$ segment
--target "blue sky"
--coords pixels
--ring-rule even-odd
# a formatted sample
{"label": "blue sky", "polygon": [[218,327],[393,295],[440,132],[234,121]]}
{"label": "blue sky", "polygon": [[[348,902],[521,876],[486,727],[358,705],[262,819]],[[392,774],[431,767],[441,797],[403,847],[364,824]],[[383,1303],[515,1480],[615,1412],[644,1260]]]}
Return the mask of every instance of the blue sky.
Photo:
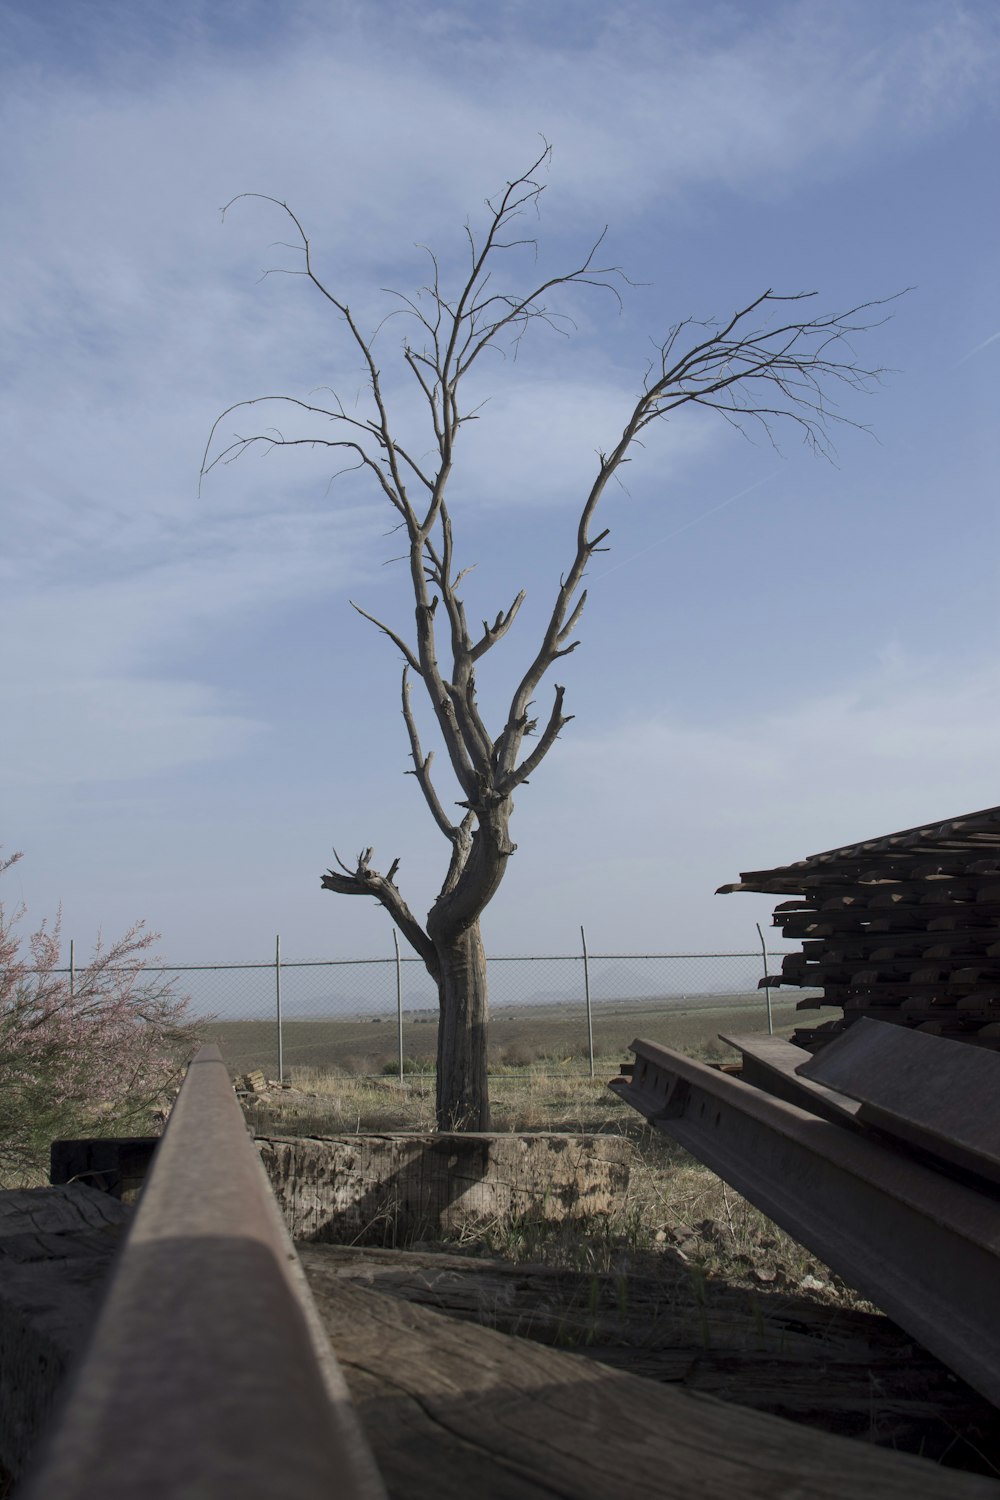
{"label": "blue sky", "polygon": [[[518,355],[480,378],[488,405],[457,458],[453,505],[470,618],[492,617],[525,586],[529,602],[480,683],[494,716],[523,669],[574,543],[575,513],[601,448],[619,433],[652,346],[678,318],[724,315],[765,289],[818,291],[825,311],[913,287],[857,353],[890,370],[881,389],[844,407],[875,436],[843,429],[834,467],[784,433],[781,456],[704,417],[655,427],[604,512],[613,550],[595,564],[580,648],[559,673],[574,720],[516,805],[512,869],[483,926],[494,952],[575,951],[581,922],[595,951],[750,948],[769,899],[712,894],[740,871],[999,801],[998,454],[997,103],[1000,21],[992,3],[596,4],[100,4],[6,2],[0,11],[3,166],[3,725],[0,740],[4,846],[27,851],[6,890],[38,916],[62,902],[65,933],[82,945],[147,917],[173,962],[266,957],[279,930],[288,958],[390,953],[389,921],[375,905],[320,892],[330,856],[372,845],[416,910],[427,911],[447,853],[407,768],[395,650],[350,610],[348,596],[407,628],[404,580],[380,500],[317,453],[252,456],[197,483],[202,450],[214,417],[239,398],[359,382],[341,332],[299,280],[259,274],[279,261],[286,227],[266,203],[243,202],[221,223],[221,204],[247,190],[288,200],[309,230],[322,273],[373,327],[390,305],[380,288],[414,289],[425,275],[417,242],[456,264],[464,221],[548,139],[555,149],[537,226],[540,266],[566,267],[607,223],[606,254],[636,282],[620,314],[608,298],[574,297],[571,341],[534,329]],[[378,347],[389,370],[401,342],[390,322]],[[404,422],[416,420],[411,394],[389,378]]]}

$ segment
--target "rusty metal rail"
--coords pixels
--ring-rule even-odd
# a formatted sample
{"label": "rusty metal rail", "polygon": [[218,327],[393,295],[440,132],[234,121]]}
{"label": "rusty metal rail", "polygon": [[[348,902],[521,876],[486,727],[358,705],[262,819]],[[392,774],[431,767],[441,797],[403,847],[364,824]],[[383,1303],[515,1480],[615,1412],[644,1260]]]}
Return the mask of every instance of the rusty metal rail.
{"label": "rusty metal rail", "polygon": [[873,1301],[992,1402],[1000,1405],[1000,1196],[992,1185],[960,1182],[909,1155],[905,1146],[868,1138],[846,1123],[838,1123],[652,1042],[637,1039],[630,1045],[637,1059],[609,1086],[660,1130],[677,1140]]}
{"label": "rusty metal rail", "polygon": [[36,1464],[18,1493],[26,1500],[127,1500],[140,1495],[146,1500],[330,1500],[384,1500],[385,1492],[236,1099],[217,1046],[204,1046],[192,1063],[160,1145],[90,1341]]}
{"label": "rusty metal rail", "polygon": [[798,1071],[803,1061],[812,1057],[804,1049],[776,1036],[756,1033],[733,1035],[720,1033],[720,1039],[742,1053],[741,1079],[746,1082],[822,1118],[850,1127],[854,1125],[860,1107],[857,1102],[830,1088],[803,1077]]}
{"label": "rusty metal rail", "polygon": [[1000,1053],[945,1038],[863,1018],[817,1054],[801,1059],[797,1072],[810,1088],[832,1089],[852,1100],[858,1123],[877,1129],[897,1140],[904,1141],[955,1168],[1000,1184]]}

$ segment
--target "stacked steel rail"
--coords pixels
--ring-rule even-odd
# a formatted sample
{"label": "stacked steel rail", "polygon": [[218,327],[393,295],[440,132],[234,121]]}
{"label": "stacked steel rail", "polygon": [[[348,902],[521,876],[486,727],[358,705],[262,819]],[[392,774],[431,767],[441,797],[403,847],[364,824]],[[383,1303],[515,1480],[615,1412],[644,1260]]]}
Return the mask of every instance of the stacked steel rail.
{"label": "stacked steel rail", "polygon": [[773,923],[787,939],[801,940],[801,949],[784,957],[781,971],[761,983],[821,990],[822,999],[801,999],[798,1009],[814,1008],[818,1003],[842,1008],[843,1019],[795,1034],[801,1045],[818,1045],[863,1017],[900,1024],[956,1040],[970,1040],[997,1050],[1000,1046],[1000,808],[994,808],[830,850],[778,868],[745,872],[738,882],[721,887],[719,892],[750,891],[788,895],[775,909]]}
{"label": "stacked steel rail", "polygon": [[1000,1404],[1000,1122],[994,1105],[1000,1089],[1000,1056],[865,1019],[816,1055],[777,1038],[750,1036],[727,1039],[743,1053],[742,1078],[648,1041],[633,1041],[634,1061],[610,1087],[658,1128],[689,1150],[895,1320],[995,1405]]}

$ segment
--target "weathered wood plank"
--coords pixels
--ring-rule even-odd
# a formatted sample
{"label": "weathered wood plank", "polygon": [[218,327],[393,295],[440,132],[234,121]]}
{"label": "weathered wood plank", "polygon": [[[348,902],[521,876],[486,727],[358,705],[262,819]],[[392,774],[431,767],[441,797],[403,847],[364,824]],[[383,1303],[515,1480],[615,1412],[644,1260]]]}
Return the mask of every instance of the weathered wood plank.
{"label": "weathered wood plank", "polygon": [[258,1138],[257,1147],[293,1239],[354,1241],[361,1235],[383,1234],[388,1242],[439,1235],[469,1222],[531,1214],[553,1222],[611,1212],[627,1189],[633,1146],[618,1136],[551,1134],[468,1134],[460,1135],[383,1134],[322,1138]]}
{"label": "weathered wood plank", "polygon": [[966,1442],[1000,1465],[996,1410],[882,1314],[823,1303],[794,1288],[749,1290],[706,1275],[668,1249],[656,1274],[590,1273],[462,1256],[323,1245],[299,1245],[298,1250],[307,1274],[350,1282],[493,1329],[573,1351],[657,1381],[674,1383],[829,1431],[935,1458],[949,1451],[958,1461],[970,1458]]}
{"label": "weathered wood plank", "polygon": [[78,1183],[59,1187],[0,1192],[0,1464],[11,1476],[18,1476],[37,1442],[68,1364],[82,1347],[97,1309],[128,1209],[109,1195]]}
{"label": "weathered wood plank", "polygon": [[39,1236],[76,1236],[85,1231],[100,1230],[119,1225],[128,1218],[127,1210],[114,1198],[85,1184],[76,1183],[55,1187],[0,1191],[0,1254],[17,1260],[41,1258],[30,1253],[29,1246]]}
{"label": "weathered wood plank", "polygon": [[322,1274],[313,1266],[309,1280],[390,1495],[402,1500],[466,1500],[470,1493],[496,1500],[536,1500],[556,1496],[578,1500],[649,1500],[649,1495],[669,1495],[674,1500],[705,1500],[705,1495],[768,1500],[779,1494],[801,1500],[920,1500],[941,1497],[997,1500],[1000,1489],[992,1480],[946,1471],[922,1460],[888,1453],[618,1371],[583,1357],[505,1336]]}
{"label": "weathered wood plank", "polygon": [[786,937],[807,936],[812,938],[855,933],[862,921],[871,932],[913,934],[922,932],[984,929],[994,927],[1000,914],[1000,904],[989,905],[969,904],[965,905],[888,909],[820,910],[802,908],[789,912],[777,908],[772,925],[782,929]]}

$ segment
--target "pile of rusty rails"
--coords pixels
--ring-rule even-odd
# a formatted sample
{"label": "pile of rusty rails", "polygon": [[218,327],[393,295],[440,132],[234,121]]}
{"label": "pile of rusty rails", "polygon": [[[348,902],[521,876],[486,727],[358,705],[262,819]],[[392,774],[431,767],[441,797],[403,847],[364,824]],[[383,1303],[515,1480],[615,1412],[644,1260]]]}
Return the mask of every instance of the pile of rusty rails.
{"label": "pile of rusty rails", "polygon": [[314,1500],[336,1493],[345,1500],[384,1500],[385,1491],[217,1047],[206,1044],[195,1057],[176,1101],[86,1350],[18,1495],[25,1500],[132,1500],[135,1495],[273,1500],[284,1494]]}
{"label": "pile of rusty rails", "polygon": [[876,1305],[996,1406],[1000,1406],[1000,1055],[988,1050],[863,1018],[816,1054],[773,1036],[723,1037],[742,1054],[742,1064],[706,1065],[647,1040],[632,1042],[635,1059],[609,1087],[658,1129],[679,1143]]}
{"label": "pile of rusty rails", "polygon": [[812,992],[797,1005],[802,1011],[824,1005],[841,1008],[843,1018],[796,1031],[796,1042],[814,1049],[865,1016],[1000,1050],[1000,808],[995,807],[829,850],[778,868],[743,872],[738,882],[721,887],[719,894],[746,891],[784,895],[774,911],[773,925],[801,948],[783,958],[780,974],[766,976],[762,985],[799,987]]}

